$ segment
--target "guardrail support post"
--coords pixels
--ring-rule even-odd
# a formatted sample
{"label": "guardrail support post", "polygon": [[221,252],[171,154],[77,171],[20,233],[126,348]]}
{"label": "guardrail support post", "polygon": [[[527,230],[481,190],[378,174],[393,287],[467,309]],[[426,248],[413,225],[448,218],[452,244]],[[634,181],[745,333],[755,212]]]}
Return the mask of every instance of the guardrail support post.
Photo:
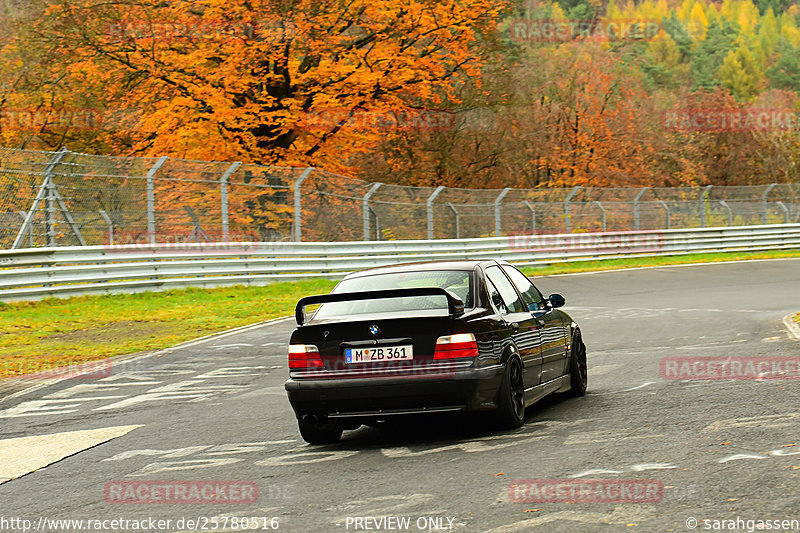
{"label": "guardrail support post", "polygon": [[369,221],[370,211],[374,212],[368,203],[370,199],[383,184],[381,183],[374,183],[368,192],[364,195],[363,200],[363,241],[370,241],[370,219]]}
{"label": "guardrail support post", "polygon": [[581,186],[575,186],[570,192],[566,198],[564,202],[565,225],[566,233],[571,233],[571,208],[570,204],[572,200],[577,194],[581,188]]}
{"label": "guardrail support post", "polygon": [[595,201],[594,203],[600,210],[602,214],[602,231],[606,233],[607,227],[607,214],[606,209],[605,209],[600,201]]}
{"label": "guardrail support post", "polygon": [[532,235],[536,235],[536,215],[534,207],[526,200],[522,203],[530,210],[531,214],[532,232]]}
{"label": "guardrail support post", "polygon": [[154,197],[154,176],[168,159],[168,157],[166,156],[161,157],[147,173],[147,213],[148,233],[149,243],[154,245],[156,240],[155,235],[155,220]]}
{"label": "guardrail support post", "polygon": [[294,242],[302,242],[302,215],[301,210],[302,206],[301,197],[301,187],[303,183],[310,175],[315,168],[311,167],[306,169],[294,183]]}
{"label": "guardrail support post", "polygon": [[781,208],[784,212],[784,222],[785,224],[789,224],[790,214],[789,210],[782,201],[777,201],[776,204],[781,207]]}
{"label": "guardrail support post", "polygon": [[732,210],[725,200],[720,200],[720,205],[724,208],[726,209],[728,218],[728,225],[729,227],[733,226],[733,215]]}
{"label": "guardrail support post", "polygon": [[457,210],[453,204],[448,202],[447,205],[449,209],[453,212],[455,219],[455,238],[460,240],[460,216]]}
{"label": "guardrail support post", "polygon": [[426,201],[427,217],[427,230],[428,240],[433,240],[434,236],[433,203],[438,195],[447,188],[444,186],[439,186],[431,195]]}
{"label": "guardrail support post", "polygon": [[777,185],[776,183],[771,183],[773,184],[769,184],[762,195],[763,217],[763,224],[766,225],[768,220],[768,196],[770,193]]}
{"label": "guardrail support post", "polygon": [[51,183],[55,168],[69,151],[63,147],[53,158],[48,164],[43,173],[44,177],[42,184],[32,205],[25,218],[12,246],[12,249],[20,248],[25,234],[31,227],[35,215],[42,201],[45,200],[46,214],[46,231],[47,245],[51,246],[55,243],[50,240],[54,238],[52,227],[52,214]]}
{"label": "guardrail support post", "polygon": [[47,247],[52,247],[56,246],[55,233],[55,221],[54,214],[55,210],[54,201],[54,193],[52,185],[52,180],[50,176],[46,177],[47,183],[45,195],[45,232]]}
{"label": "guardrail support post", "polygon": [[704,189],[701,195],[700,212],[701,228],[706,228],[706,205],[711,191],[714,185],[707,185]]}
{"label": "guardrail support post", "polygon": [[222,238],[224,243],[229,241],[229,215],[228,192],[228,183],[230,178],[238,169],[242,163],[240,162],[236,162],[231,165],[221,177],[220,180],[221,206]]}
{"label": "guardrail support post", "polygon": [[496,199],[494,203],[495,229],[495,236],[500,237],[502,232],[501,223],[501,213],[500,208],[502,200],[505,198],[512,189],[510,188],[505,188]]}
{"label": "guardrail support post", "polygon": [[671,223],[671,212],[667,204],[663,201],[659,199],[658,202],[665,211],[665,229],[670,229]]}
{"label": "guardrail support post", "polygon": [[109,245],[114,245],[114,227],[113,222],[105,210],[100,210],[99,213],[108,226]]}
{"label": "guardrail support post", "polygon": [[634,199],[634,229],[638,232],[640,229],[640,205],[639,203],[644,194],[651,188],[649,187],[644,187],[639,191]]}

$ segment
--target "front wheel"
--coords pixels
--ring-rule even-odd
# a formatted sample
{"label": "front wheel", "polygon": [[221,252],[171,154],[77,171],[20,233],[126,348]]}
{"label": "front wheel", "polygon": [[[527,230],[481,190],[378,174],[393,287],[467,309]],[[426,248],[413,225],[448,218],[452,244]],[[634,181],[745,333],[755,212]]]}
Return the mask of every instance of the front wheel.
{"label": "front wheel", "polygon": [[588,376],[588,367],[587,362],[586,347],[582,340],[581,331],[576,329],[573,335],[570,357],[570,380],[571,386],[569,394],[573,396],[583,396],[587,390]]}
{"label": "front wheel", "polygon": [[498,393],[498,406],[499,422],[501,426],[506,429],[511,429],[520,427],[524,424],[525,413],[524,390],[523,375],[521,361],[516,357],[512,357],[506,365],[503,380]]}
{"label": "front wheel", "polygon": [[317,445],[334,443],[339,441],[342,435],[343,431],[342,427],[336,424],[328,423],[323,425],[317,422],[313,422],[302,419],[298,419],[298,425],[301,436],[307,443]]}

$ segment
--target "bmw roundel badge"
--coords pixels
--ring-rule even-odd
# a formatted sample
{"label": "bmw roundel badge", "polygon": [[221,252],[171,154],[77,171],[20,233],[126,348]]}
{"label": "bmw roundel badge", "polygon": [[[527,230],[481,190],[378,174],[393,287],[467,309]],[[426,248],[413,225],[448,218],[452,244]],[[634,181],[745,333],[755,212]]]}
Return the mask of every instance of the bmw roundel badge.
{"label": "bmw roundel badge", "polygon": [[377,325],[371,325],[369,329],[370,333],[373,335],[378,335],[380,331]]}

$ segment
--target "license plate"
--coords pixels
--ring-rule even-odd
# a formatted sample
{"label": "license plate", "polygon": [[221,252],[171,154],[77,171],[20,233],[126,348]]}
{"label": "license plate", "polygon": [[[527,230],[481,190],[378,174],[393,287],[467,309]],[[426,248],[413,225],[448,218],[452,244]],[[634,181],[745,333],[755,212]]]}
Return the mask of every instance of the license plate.
{"label": "license plate", "polygon": [[404,345],[402,346],[390,346],[362,348],[351,348],[345,349],[345,361],[347,364],[358,363],[381,362],[401,360],[413,360],[413,349],[412,345]]}

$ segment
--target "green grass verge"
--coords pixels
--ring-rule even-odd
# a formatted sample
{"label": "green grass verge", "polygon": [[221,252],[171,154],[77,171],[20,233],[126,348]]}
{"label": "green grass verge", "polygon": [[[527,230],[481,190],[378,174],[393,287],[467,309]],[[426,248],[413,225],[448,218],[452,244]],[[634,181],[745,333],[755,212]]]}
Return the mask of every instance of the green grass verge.
{"label": "green grass verge", "polygon": [[298,299],[305,295],[329,292],[336,283],[329,280],[306,280],[298,282],[280,282],[261,287],[236,287],[213,289],[187,289],[125,295],[91,296],[20,303],[0,304],[0,378],[24,374],[126,354],[168,347],[191,339],[264,320],[291,314]]}
{"label": "green grass verge", "polygon": [[530,267],[522,268],[523,272],[530,276],[540,276],[583,272],[613,270],[625,268],[635,268],[711,262],[724,262],[759,259],[772,259],[800,257],[800,250],[788,250],[784,251],[712,253],[692,254],[657,257],[626,258],[597,261],[583,261],[564,263],[555,263],[540,267]]}
{"label": "green grass verge", "polygon": [[[127,295],[93,296],[8,304],[0,303],[0,377],[14,376],[126,354],[168,347],[187,340],[268,319],[291,314],[298,299],[306,295],[327,293],[335,286],[335,281],[314,279],[297,282],[281,282],[262,287],[234,287],[214,289],[189,289]],[[522,269],[529,275],[536,276],[625,268],[764,258],[800,257],[799,251],[703,254],[667,257],[623,259],[567,263]]]}

